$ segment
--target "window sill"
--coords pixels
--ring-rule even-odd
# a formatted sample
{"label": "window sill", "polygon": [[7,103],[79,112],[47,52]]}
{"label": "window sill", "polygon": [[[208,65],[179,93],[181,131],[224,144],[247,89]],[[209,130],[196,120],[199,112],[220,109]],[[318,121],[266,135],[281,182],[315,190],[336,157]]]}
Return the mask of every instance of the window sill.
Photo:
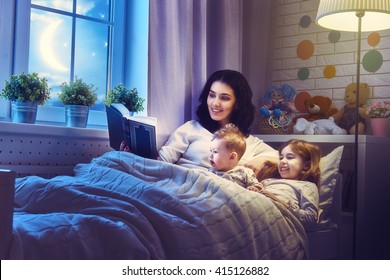
{"label": "window sill", "polygon": [[34,124],[18,123],[14,123],[7,121],[0,120],[0,124],[1,132],[7,134],[29,135],[33,134],[36,135],[43,135],[61,137],[88,138],[94,137],[92,138],[108,139],[108,132],[107,127],[101,126],[96,126],[90,125],[86,128],[67,127],[63,124],[47,123],[42,123],[38,122]]}
{"label": "window sill", "polygon": [[[36,125],[41,125],[57,127],[66,127],[65,118],[65,107],[43,106],[38,106],[38,109],[36,123],[32,125],[36,130]],[[105,111],[100,111],[90,110],[89,113],[87,129],[94,129],[107,130],[107,122],[106,115]],[[12,123],[10,116],[6,117],[0,117],[0,122],[7,123]]]}

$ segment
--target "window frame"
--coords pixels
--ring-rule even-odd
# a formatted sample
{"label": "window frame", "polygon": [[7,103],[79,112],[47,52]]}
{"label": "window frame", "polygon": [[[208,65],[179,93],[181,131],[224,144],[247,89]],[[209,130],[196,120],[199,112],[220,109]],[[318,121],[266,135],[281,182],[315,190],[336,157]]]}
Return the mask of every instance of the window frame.
{"label": "window frame", "polygon": [[[29,56],[30,22],[31,8],[31,0],[20,0],[18,1],[1,1],[1,15],[0,24],[1,28],[0,33],[3,43],[1,54],[9,54],[3,56],[4,64],[9,66],[3,68],[0,73],[0,78],[5,81],[14,73],[28,72]],[[107,88],[124,80],[124,72],[123,61],[125,61],[125,39],[123,35],[126,29],[126,1],[119,1],[113,0],[112,13],[114,24],[111,28],[110,34],[111,40],[111,47],[109,48],[108,79]],[[63,107],[49,106],[38,106],[37,123],[51,124],[56,125],[65,125],[65,115]],[[103,128],[107,128],[107,121],[105,111],[90,110],[90,116],[88,119],[88,127]],[[8,100],[0,99],[0,121],[10,121],[10,103]],[[115,54],[111,51],[115,48]]]}

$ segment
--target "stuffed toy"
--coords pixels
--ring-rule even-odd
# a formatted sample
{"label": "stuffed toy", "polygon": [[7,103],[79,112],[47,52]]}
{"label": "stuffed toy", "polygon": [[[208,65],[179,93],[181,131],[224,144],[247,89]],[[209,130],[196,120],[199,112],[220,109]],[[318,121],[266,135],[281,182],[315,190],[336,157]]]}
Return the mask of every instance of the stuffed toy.
{"label": "stuffed toy", "polygon": [[317,95],[319,96],[312,96],[306,92],[300,92],[295,99],[295,107],[299,112],[306,113],[295,117],[295,120],[299,118],[304,118],[309,121],[314,121],[320,119],[327,119],[331,116],[338,112],[338,109],[332,107],[332,100],[328,97]]}
{"label": "stuffed toy", "polygon": [[265,92],[263,98],[263,105],[260,109],[261,114],[266,117],[272,116],[278,117],[283,114],[291,113],[295,108],[293,102],[296,94],[296,90],[291,86],[286,84],[282,84],[284,85],[278,86],[274,85],[268,88]]}
{"label": "stuffed toy", "polygon": [[[349,134],[355,134],[356,126],[356,95],[357,83],[352,83],[346,86],[344,98],[346,105],[333,115],[336,123],[342,128],[346,129]],[[358,102],[359,107],[358,128],[358,134],[364,134],[366,126],[365,119],[367,117],[366,112],[366,101],[368,97],[369,91],[369,87],[367,83],[360,83],[359,92],[359,98]]]}
{"label": "stuffed toy", "polygon": [[320,119],[313,121],[309,121],[305,118],[298,118],[293,128],[293,132],[296,134],[317,135],[325,135],[329,134],[334,135],[346,135],[347,131],[346,130],[339,127],[339,126],[335,124],[333,117],[331,117],[327,119]]}

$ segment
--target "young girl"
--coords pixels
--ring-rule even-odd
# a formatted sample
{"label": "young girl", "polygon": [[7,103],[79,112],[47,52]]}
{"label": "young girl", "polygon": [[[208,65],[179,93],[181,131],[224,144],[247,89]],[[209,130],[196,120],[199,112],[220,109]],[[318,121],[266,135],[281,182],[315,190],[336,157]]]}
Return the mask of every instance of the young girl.
{"label": "young girl", "polygon": [[261,181],[262,189],[250,187],[249,190],[257,191],[272,199],[281,203],[288,209],[301,221],[305,229],[317,223],[318,213],[319,195],[317,186],[319,182],[320,174],[320,170],[319,166],[321,155],[320,150],[318,146],[303,140],[291,140],[283,144],[279,149],[279,163],[277,166],[273,165],[264,176],[273,177],[269,179],[265,179]]}
{"label": "young girl", "polygon": [[250,186],[253,188],[257,187],[256,190],[262,188],[253,170],[247,167],[238,164],[246,149],[246,143],[244,134],[240,131],[238,127],[231,123],[229,123],[215,132],[213,135],[210,147],[210,154],[209,159],[211,167],[209,171],[221,177],[235,182],[246,189]]}

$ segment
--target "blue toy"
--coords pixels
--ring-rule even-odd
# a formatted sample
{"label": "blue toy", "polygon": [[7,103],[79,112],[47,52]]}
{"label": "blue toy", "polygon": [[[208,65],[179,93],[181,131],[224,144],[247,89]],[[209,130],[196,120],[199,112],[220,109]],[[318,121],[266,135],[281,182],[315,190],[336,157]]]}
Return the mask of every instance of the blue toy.
{"label": "blue toy", "polygon": [[280,86],[274,85],[270,86],[265,92],[263,98],[263,105],[260,109],[260,111],[266,118],[272,115],[276,117],[280,117],[283,113],[291,113],[292,111],[291,107],[295,96],[297,92],[291,85],[284,84]]}

